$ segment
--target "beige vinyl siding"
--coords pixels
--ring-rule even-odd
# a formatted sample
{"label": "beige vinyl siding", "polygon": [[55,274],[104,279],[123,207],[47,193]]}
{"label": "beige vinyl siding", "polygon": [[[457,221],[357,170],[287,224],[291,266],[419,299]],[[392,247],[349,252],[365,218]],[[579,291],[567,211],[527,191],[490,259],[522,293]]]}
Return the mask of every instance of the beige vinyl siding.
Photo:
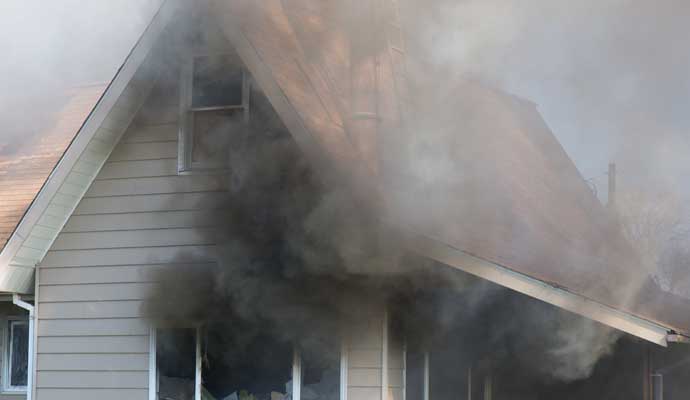
{"label": "beige vinyl siding", "polygon": [[383,333],[382,328],[383,321],[382,313],[376,313],[372,315],[365,315],[355,326],[351,326],[349,331],[348,352],[347,395],[348,399],[367,400],[381,400],[381,378]]}
{"label": "beige vinyl siding", "polygon": [[[53,243],[39,267],[37,366],[37,400],[88,399],[144,400],[148,398],[149,342],[150,325],[145,314],[145,300],[156,287],[156,277],[174,264],[202,265],[216,260],[215,231],[226,197],[224,177],[216,175],[177,176],[177,110],[176,95],[170,95],[170,88],[155,88],[89,187],[82,190],[85,194]],[[53,221],[46,219],[46,234],[50,234]],[[88,170],[90,161],[85,158],[79,167]],[[68,203],[70,193],[62,193]]]}
{"label": "beige vinyl siding", "polygon": [[[348,335],[349,339],[347,343],[348,362],[347,379],[347,398],[353,400],[381,400],[382,394],[382,375],[384,340],[383,336],[385,319],[382,311],[366,315],[362,315],[358,322],[348,328]],[[403,341],[393,335],[387,325],[387,338],[386,345],[388,372],[387,377],[388,383],[387,398],[383,400],[403,400],[405,366],[404,361],[404,348]]]}

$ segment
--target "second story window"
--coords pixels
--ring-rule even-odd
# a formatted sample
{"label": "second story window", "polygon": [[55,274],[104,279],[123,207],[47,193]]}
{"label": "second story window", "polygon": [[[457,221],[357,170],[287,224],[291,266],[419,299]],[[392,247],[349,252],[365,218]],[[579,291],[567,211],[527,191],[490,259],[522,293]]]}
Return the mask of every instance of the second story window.
{"label": "second story window", "polygon": [[181,74],[180,129],[178,160],[178,173],[209,172],[227,169],[229,148],[232,143],[243,139],[246,133],[249,116],[249,101],[250,85],[248,76],[237,56],[230,54],[214,54],[194,57],[184,66]]}

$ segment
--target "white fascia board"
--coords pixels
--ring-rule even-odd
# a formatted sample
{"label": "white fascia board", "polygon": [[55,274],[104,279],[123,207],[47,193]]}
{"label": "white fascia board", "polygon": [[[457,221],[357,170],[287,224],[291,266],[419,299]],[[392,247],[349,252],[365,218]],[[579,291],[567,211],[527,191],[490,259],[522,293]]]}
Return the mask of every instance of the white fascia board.
{"label": "white fascia board", "polygon": [[515,271],[475,256],[437,240],[423,235],[408,232],[405,238],[411,249],[422,255],[481,278],[598,322],[621,331],[662,346],[667,346],[667,338],[672,329],[606,305]]}
{"label": "white fascia board", "polygon": [[[12,274],[11,269],[20,267],[33,269],[35,265],[20,265],[13,261],[17,253],[37,222],[44,212],[82,154],[136,72],[145,60],[151,49],[180,4],[180,0],[165,0],[131,51],[100,99],[85,121],[68,148],[51,173],[8,241],[0,254],[0,281],[3,285],[0,290],[7,292],[27,293],[34,289],[24,284],[12,285],[18,281],[3,275]],[[70,215],[78,203],[79,199],[71,206]],[[45,250],[44,255],[56,237],[54,236]],[[25,278],[17,282],[27,282]]]}

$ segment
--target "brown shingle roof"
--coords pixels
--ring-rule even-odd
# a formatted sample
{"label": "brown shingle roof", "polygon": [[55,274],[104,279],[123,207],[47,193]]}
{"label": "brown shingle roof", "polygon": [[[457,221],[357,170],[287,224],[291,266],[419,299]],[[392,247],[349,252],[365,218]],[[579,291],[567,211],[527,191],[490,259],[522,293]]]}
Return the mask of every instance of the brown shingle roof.
{"label": "brown shingle roof", "polygon": [[[666,296],[648,286],[648,275],[619,231],[540,116],[534,104],[472,82],[451,83],[429,73],[430,85],[418,85],[409,97],[392,83],[389,75],[401,76],[385,52],[379,53],[379,130],[380,160],[385,174],[377,177],[367,166],[373,162],[355,144],[350,134],[348,73],[352,61],[340,50],[349,48],[348,33],[331,2],[314,2],[310,0],[215,2],[214,14],[222,17],[224,29],[257,79],[263,79],[288,118],[287,123],[306,152],[319,164],[335,166],[359,193],[378,193],[386,206],[387,220],[398,222],[445,245],[592,300],[690,334],[690,305],[668,301]],[[393,101],[399,95],[411,105],[405,112],[410,134],[402,134]]]}
{"label": "brown shingle roof", "polygon": [[68,89],[65,94],[67,99],[60,109],[55,112],[48,127],[34,134],[17,138],[11,143],[0,145],[0,249],[3,248],[34,199],[75,136],[106,88],[106,83]]}

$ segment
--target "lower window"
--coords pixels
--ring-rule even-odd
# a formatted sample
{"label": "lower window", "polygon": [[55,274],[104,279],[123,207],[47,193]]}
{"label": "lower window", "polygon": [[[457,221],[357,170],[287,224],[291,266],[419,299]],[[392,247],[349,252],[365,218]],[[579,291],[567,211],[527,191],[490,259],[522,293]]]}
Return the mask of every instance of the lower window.
{"label": "lower window", "polygon": [[9,320],[7,323],[7,336],[5,355],[6,362],[3,388],[7,391],[26,391],[28,379],[28,366],[29,322],[26,320]]}

